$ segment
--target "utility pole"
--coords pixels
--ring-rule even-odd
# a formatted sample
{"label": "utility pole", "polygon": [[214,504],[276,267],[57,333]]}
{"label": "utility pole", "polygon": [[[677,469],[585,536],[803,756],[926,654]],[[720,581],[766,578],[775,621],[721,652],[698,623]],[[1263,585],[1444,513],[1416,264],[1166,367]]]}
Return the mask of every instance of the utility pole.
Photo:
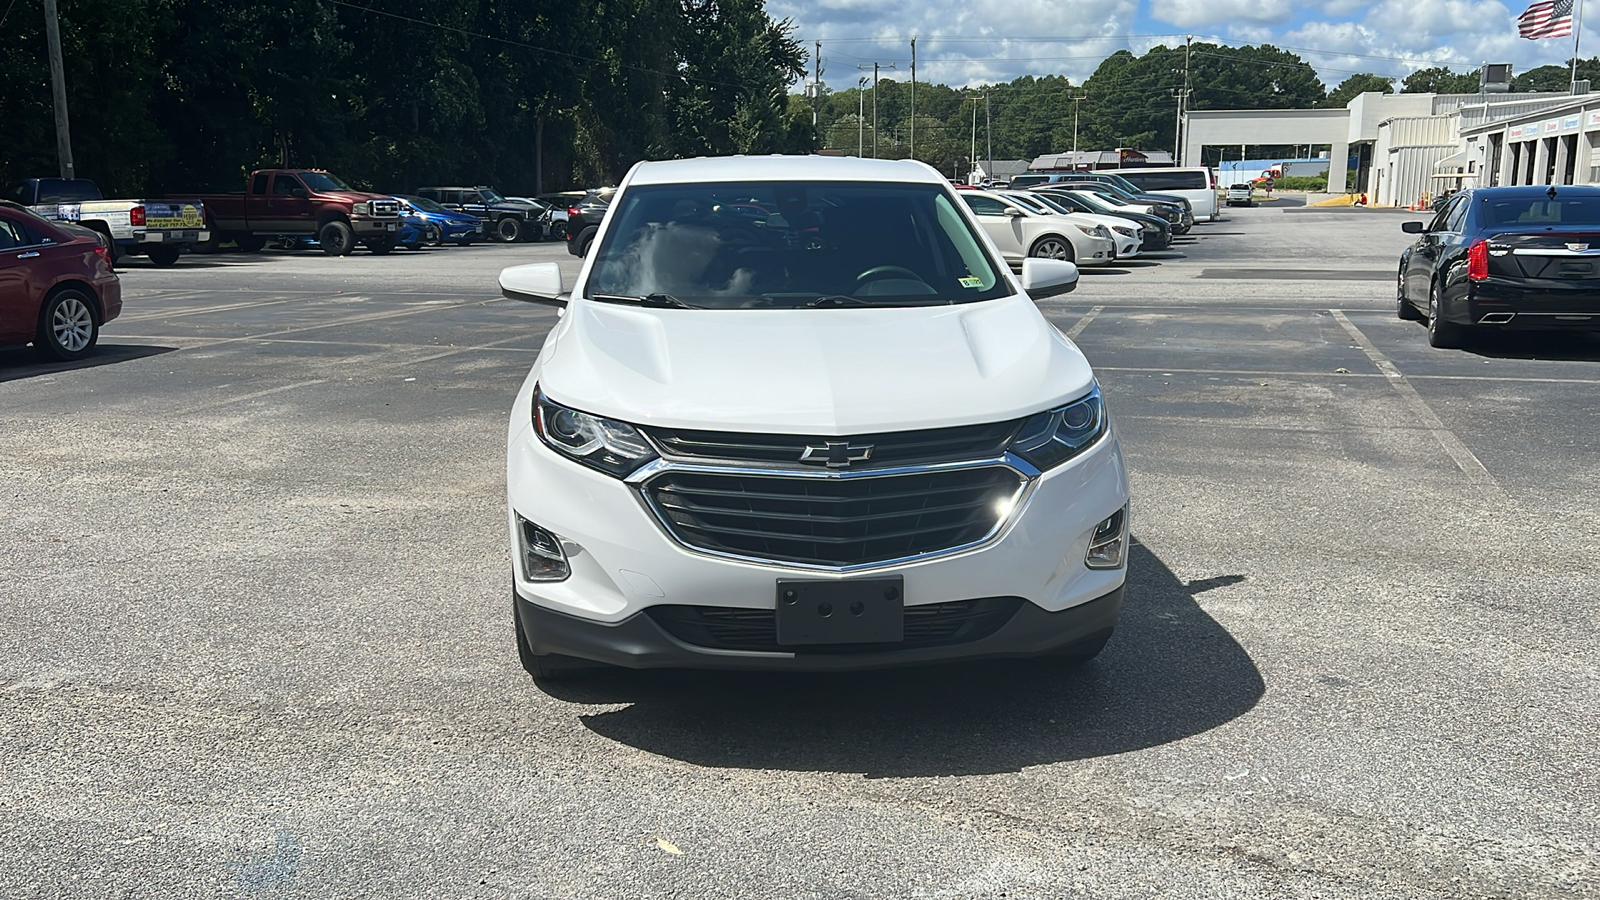
{"label": "utility pole", "polygon": [[814,75],[812,92],[813,108],[813,128],[815,133],[819,119],[821,74],[821,41],[816,41],[814,45]]}
{"label": "utility pole", "polygon": [[75,170],[71,148],[66,90],[59,29],[58,12],[56,0],[44,0],[44,8],[50,70],[52,79],[52,89],[60,178],[71,179],[75,177]]}
{"label": "utility pole", "polygon": [[1074,103],[1074,112],[1073,143],[1072,147],[1073,157],[1072,167],[1075,171],[1079,164],[1078,145],[1079,104],[1088,97],[1086,92],[1070,92],[1068,98]]}
{"label": "utility pole", "polygon": [[864,157],[864,126],[865,120],[864,111],[865,88],[867,80],[865,76],[861,76],[858,80],[858,157]]}
{"label": "utility pole", "polygon": [[911,57],[910,62],[910,115],[909,138],[909,151],[908,155],[911,159],[915,159],[915,98],[916,76],[916,40],[914,36],[910,40]]}
{"label": "utility pole", "polygon": [[970,185],[971,168],[975,168],[976,158],[976,120],[977,106],[974,101],[973,108],[971,142],[969,171],[967,180]]}
{"label": "utility pole", "polygon": [[985,89],[984,96],[986,135],[986,141],[988,165],[986,175],[991,181],[994,175],[992,139],[992,130],[989,100],[989,91]]}
{"label": "utility pole", "polygon": [[1179,122],[1177,131],[1180,135],[1174,155],[1174,163],[1178,166],[1183,166],[1181,137],[1182,125],[1182,116],[1190,91],[1190,57],[1192,36],[1186,36],[1185,41],[1184,74],[1182,93],[1179,99]]}
{"label": "utility pole", "polygon": [[1175,166],[1181,166],[1182,132],[1183,117],[1185,109],[1185,101],[1189,92],[1188,88],[1171,88],[1171,95],[1176,99],[1175,118],[1175,143],[1173,157]]}
{"label": "utility pole", "polygon": [[[895,64],[883,64],[875,61],[871,63],[872,72],[873,125],[874,139],[873,143],[874,151],[874,158],[878,158],[878,122],[876,94],[880,68],[896,69]],[[856,67],[862,71],[867,68],[867,64],[862,63]]]}

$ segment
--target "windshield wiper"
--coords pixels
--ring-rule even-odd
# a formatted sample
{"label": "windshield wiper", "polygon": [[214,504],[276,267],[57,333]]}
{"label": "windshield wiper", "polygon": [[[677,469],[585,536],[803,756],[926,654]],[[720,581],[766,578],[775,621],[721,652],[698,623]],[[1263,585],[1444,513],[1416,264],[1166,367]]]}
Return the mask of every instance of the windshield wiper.
{"label": "windshield wiper", "polygon": [[870,306],[875,305],[860,298],[847,295],[828,295],[819,297],[806,303],[805,306],[811,308],[853,306]]}
{"label": "windshield wiper", "polygon": [[697,308],[680,300],[671,294],[663,293],[651,293],[643,295],[632,295],[594,294],[590,295],[590,299],[605,302],[619,302],[632,303],[642,307],[651,308],[666,308],[689,309]]}

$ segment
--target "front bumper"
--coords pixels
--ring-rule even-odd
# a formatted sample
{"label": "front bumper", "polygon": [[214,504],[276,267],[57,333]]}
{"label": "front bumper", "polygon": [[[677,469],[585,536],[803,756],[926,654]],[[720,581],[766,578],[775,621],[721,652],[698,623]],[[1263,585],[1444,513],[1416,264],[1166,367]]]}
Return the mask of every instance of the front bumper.
{"label": "front bumper", "polygon": [[[519,558],[518,516],[558,536],[570,568],[570,576],[556,582],[527,580],[520,562],[513,566],[514,588],[535,652],[569,655],[627,666],[807,666],[792,653],[760,653],[691,645],[665,634],[647,613],[655,607],[692,607],[741,611],[773,611],[777,579],[847,580],[901,576],[906,608],[1006,597],[1020,604],[1011,624],[980,640],[935,647],[844,654],[852,661],[819,662],[813,668],[841,668],[912,663],[975,656],[1030,655],[1065,646],[1107,626],[1096,613],[1058,615],[1121,593],[1127,569],[1088,569],[1084,561],[1094,526],[1128,504],[1127,479],[1115,429],[1085,453],[1034,478],[1003,526],[990,538],[966,550],[844,571],[718,556],[688,548],[670,536],[633,486],[557,456],[524,425],[508,439],[508,535]],[[512,414],[517,422],[528,421],[528,396],[521,396]]]}
{"label": "front bumper", "polygon": [[969,641],[908,649],[882,649],[882,645],[851,652],[825,651],[764,652],[718,649],[690,644],[670,634],[647,612],[642,611],[614,624],[597,622],[553,611],[514,594],[516,619],[532,651],[538,655],[556,654],[634,669],[673,668],[701,668],[725,670],[838,671],[864,670],[964,660],[1027,658],[1058,653],[1070,654],[1075,646],[1098,643],[1115,626],[1125,590],[1121,586],[1088,602],[1052,614],[1026,601],[993,632]]}
{"label": "front bumper", "polygon": [[387,235],[396,235],[404,225],[399,217],[377,218],[362,216],[358,216],[350,218],[350,225],[356,237],[381,237]]}

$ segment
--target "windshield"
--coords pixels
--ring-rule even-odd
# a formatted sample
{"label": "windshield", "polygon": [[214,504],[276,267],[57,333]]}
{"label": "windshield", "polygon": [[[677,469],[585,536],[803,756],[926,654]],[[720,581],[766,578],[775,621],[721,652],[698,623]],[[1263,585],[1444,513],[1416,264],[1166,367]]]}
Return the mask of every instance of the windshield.
{"label": "windshield", "polygon": [[1032,195],[1019,193],[1007,193],[1000,195],[1015,203],[1019,204],[1026,210],[1039,214],[1052,214],[1054,211]]}
{"label": "windshield", "polygon": [[336,177],[326,172],[301,171],[296,173],[308,189],[315,192],[352,191],[353,189]]}
{"label": "windshield", "polygon": [[974,302],[1008,295],[1011,289],[969,224],[940,185],[856,182],[749,182],[637,186],[622,193],[603,243],[597,250],[585,297],[616,300],[648,298],[656,304],[725,309],[924,305]]}
{"label": "windshield", "polygon": [[1131,195],[1140,193],[1140,189],[1131,182],[1126,179],[1116,175],[1108,175],[1104,177],[1107,182],[1118,188],[1122,191]]}
{"label": "windshield", "polygon": [[435,213],[448,211],[445,207],[435,201],[423,197],[410,195],[400,195],[399,199],[403,200],[412,206],[422,211]]}
{"label": "windshield", "polygon": [[504,196],[492,189],[483,188],[479,190],[480,197],[485,202],[493,203],[494,202],[501,202],[505,200]]}
{"label": "windshield", "polygon": [[1057,198],[1042,194],[1031,195],[1037,203],[1041,204],[1051,211],[1060,214],[1070,214],[1075,211],[1057,199]]}
{"label": "windshield", "polygon": [[1081,202],[1095,211],[1101,213],[1109,213],[1113,211],[1099,196],[1087,191],[1075,191],[1074,193]]}

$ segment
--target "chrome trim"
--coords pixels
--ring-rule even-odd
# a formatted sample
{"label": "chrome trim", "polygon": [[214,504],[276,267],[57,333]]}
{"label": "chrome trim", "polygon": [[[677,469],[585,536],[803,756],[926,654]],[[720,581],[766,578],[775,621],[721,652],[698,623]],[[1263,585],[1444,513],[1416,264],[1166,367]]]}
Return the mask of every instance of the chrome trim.
{"label": "chrome trim", "polygon": [[[673,543],[690,553],[703,557],[754,564],[764,567],[811,572],[850,573],[892,567],[942,558],[979,549],[999,541],[1021,516],[1042,473],[1030,463],[1007,451],[1002,456],[988,459],[898,467],[889,469],[848,471],[807,469],[763,468],[726,465],[684,464],[661,458],[646,464],[626,479],[635,496]],[[977,541],[908,557],[844,566],[802,563],[709,550],[690,545],[675,532],[666,515],[650,496],[646,482],[658,475],[671,471],[711,474],[814,478],[865,478],[888,477],[987,467],[1007,468],[1021,477],[1021,483],[1009,499],[1010,509],[989,532]]]}
{"label": "chrome trim", "polygon": [[1514,247],[1510,249],[1511,255],[1558,257],[1591,257],[1600,256],[1600,248],[1577,251],[1566,248],[1518,248]]}
{"label": "chrome trim", "polygon": [[1505,312],[1491,312],[1483,315],[1477,324],[1497,325],[1495,324],[1506,324],[1512,321],[1515,317],[1517,313]]}

